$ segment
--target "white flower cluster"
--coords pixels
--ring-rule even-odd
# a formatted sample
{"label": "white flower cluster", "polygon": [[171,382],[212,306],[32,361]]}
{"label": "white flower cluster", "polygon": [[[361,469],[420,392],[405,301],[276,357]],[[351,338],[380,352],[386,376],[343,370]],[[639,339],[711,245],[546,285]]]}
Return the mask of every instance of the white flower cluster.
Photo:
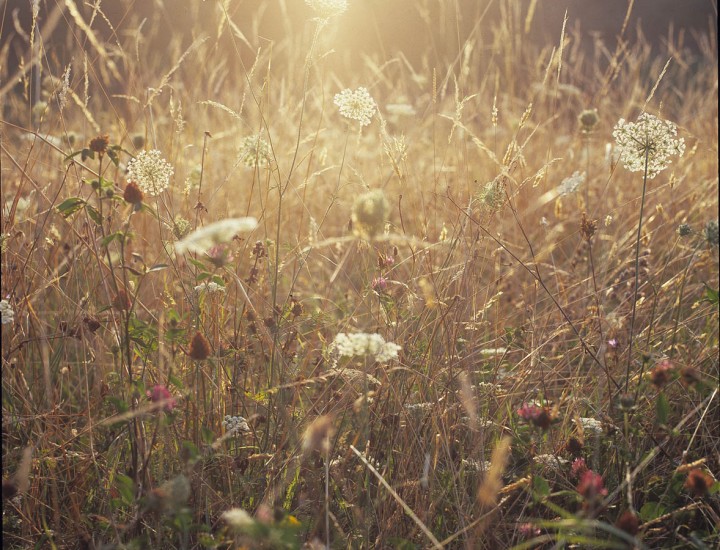
{"label": "white flower cluster", "polygon": [[557,470],[570,462],[566,459],[550,454],[542,454],[534,457],[534,461],[539,464],[545,467]]}
{"label": "white flower cluster", "polygon": [[239,435],[239,432],[249,432],[250,428],[245,418],[241,416],[236,416],[226,415],[223,420],[222,425],[227,432],[234,431],[236,435]]}
{"label": "white flower cluster", "polygon": [[461,464],[467,468],[465,469],[472,470],[478,472],[486,472],[490,469],[491,463],[488,461],[479,461],[472,458],[461,459]]}
{"label": "white flower cluster", "polygon": [[593,418],[588,418],[582,417],[578,419],[582,428],[585,433],[589,433],[595,435],[601,435],[604,431],[602,422],[598,420]]}
{"label": "white flower cluster", "polygon": [[3,299],[4,300],[0,300],[0,316],[2,324],[8,324],[14,322],[14,311],[11,306],[7,300]]}
{"label": "white flower cluster", "polygon": [[271,150],[267,141],[259,135],[245,136],[241,142],[238,154],[239,161],[249,168],[266,167],[271,164]]}
{"label": "white flower cluster", "polygon": [[221,518],[231,527],[237,529],[242,529],[250,527],[255,524],[255,521],[249,513],[243,509],[237,508],[232,508],[222,513]]}
{"label": "white flower cluster", "polygon": [[334,16],[340,15],[346,11],[348,6],[347,0],[305,0],[306,5],[307,5],[315,11],[319,19],[328,19]]}
{"label": "white flower cluster", "polygon": [[339,108],[340,114],[347,118],[359,121],[361,126],[369,125],[376,110],[376,104],[374,100],[370,95],[367,89],[363,87],[359,87],[356,91],[346,89],[335,95],[334,102]]}
{"label": "white flower cluster", "polygon": [[230,218],[218,221],[197,229],[175,244],[176,254],[182,254],[186,252],[204,253],[214,246],[231,241],[236,234],[240,232],[251,231],[257,227],[257,220],[252,217],[244,217],[242,218]]}
{"label": "white flower cluster", "polygon": [[378,334],[356,333],[352,334],[338,333],[334,340],[332,346],[337,351],[338,355],[346,357],[356,357],[371,356],[377,361],[381,363],[387,362],[398,357],[398,352],[402,347],[394,343],[387,342]]}
{"label": "white flower cluster", "polygon": [[216,293],[224,293],[226,288],[213,281],[208,281],[194,287],[195,292],[199,294],[203,292],[211,294]]}
{"label": "white flower cluster", "polygon": [[408,411],[412,413],[418,413],[427,412],[433,409],[434,404],[429,402],[424,402],[420,403],[407,404],[403,407]]}
{"label": "white flower cluster", "polygon": [[669,121],[660,119],[648,113],[642,113],[635,123],[628,122],[621,118],[615,126],[613,133],[620,154],[620,158],[627,169],[634,172],[645,170],[645,164],[647,156],[647,178],[652,179],[660,172],[667,168],[671,161],[669,156],[674,155],[682,156],[685,150],[684,138],[676,139],[677,131],[676,125]]}
{"label": "white flower cluster", "polygon": [[584,172],[575,171],[571,176],[564,179],[562,181],[558,188],[559,195],[568,195],[573,193],[577,191],[580,186],[585,182],[586,178],[586,173]]}
{"label": "white flower cluster", "polygon": [[168,188],[170,179],[174,172],[172,167],[161,155],[160,151],[156,150],[142,151],[134,158],[129,161],[127,167],[127,179],[136,183],[141,190],[146,194],[150,196],[155,196]]}

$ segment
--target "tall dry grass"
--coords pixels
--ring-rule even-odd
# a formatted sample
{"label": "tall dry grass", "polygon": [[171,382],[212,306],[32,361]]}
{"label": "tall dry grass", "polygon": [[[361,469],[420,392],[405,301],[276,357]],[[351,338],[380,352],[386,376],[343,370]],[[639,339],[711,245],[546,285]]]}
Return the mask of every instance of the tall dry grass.
{"label": "tall dry grass", "polygon": [[[197,9],[197,32],[156,39],[153,19],[143,24],[131,14],[109,41],[102,38],[103,14],[82,6],[62,12],[74,30],[68,86],[62,83],[67,64],[53,55],[53,44],[32,36],[35,65],[2,99],[2,295],[15,314],[2,326],[3,464],[3,544],[10,548],[299,548],[411,548],[692,547],[718,543],[718,396],[717,222],[718,190],[717,36],[698,36],[700,56],[673,44],[660,55],[643,40],[583,48],[582,30],[569,23],[555,45],[532,44],[523,30],[530,16],[514,2],[500,1],[501,18],[485,20],[464,36],[452,8],[421,0],[415,7],[425,20],[419,51],[367,55],[342,48],[348,14],[319,24],[308,11],[279,1],[251,14],[228,2]],[[634,331],[629,332],[642,178],[619,164],[610,134],[619,118],[634,120],[643,109],[677,123],[688,151],[648,185],[643,222]],[[125,166],[142,149],[159,149],[175,169],[170,189],[136,207],[124,200]],[[174,254],[174,244],[187,230],[239,216],[255,216],[259,227],[234,239],[222,259]],[[338,358],[330,344],[339,332],[378,333],[403,347],[397,361]],[[385,233],[369,242],[354,237],[350,213],[357,195],[381,188],[391,207]],[[339,115],[332,99],[341,89],[366,86],[378,104],[378,116],[362,130]],[[264,165],[238,153],[246,136],[260,136],[268,143],[270,163]],[[106,134],[116,155],[69,156]],[[576,171],[587,175],[578,191],[561,196],[559,184]],[[601,477],[602,487],[583,487],[578,459]],[[282,25],[284,38],[269,43],[260,30],[273,18]],[[597,108],[599,124],[583,134],[578,114]],[[244,417],[244,428],[228,432],[227,415]],[[224,291],[195,290],[210,281]]]}

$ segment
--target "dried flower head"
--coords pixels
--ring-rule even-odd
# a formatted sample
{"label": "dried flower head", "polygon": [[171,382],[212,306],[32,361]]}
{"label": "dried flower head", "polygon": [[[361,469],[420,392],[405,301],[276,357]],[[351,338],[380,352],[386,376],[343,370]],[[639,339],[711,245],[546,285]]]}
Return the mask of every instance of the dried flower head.
{"label": "dried flower head", "polygon": [[582,441],[576,437],[570,437],[565,445],[565,450],[571,455],[578,458],[581,454],[584,446]]}
{"label": "dried flower head", "polygon": [[618,518],[615,524],[616,527],[625,532],[633,536],[634,536],[639,532],[640,520],[637,514],[631,510],[627,509]]}
{"label": "dried flower head", "polygon": [[598,114],[597,109],[585,109],[579,114],[578,119],[581,127],[581,131],[585,134],[591,133],[595,128],[599,122],[599,118]]}
{"label": "dried flower head", "polygon": [[241,142],[238,153],[239,161],[249,168],[266,167],[270,165],[272,159],[270,146],[265,139],[258,135],[253,135],[244,137]]}
{"label": "dried flower head", "polygon": [[692,233],[692,229],[690,225],[686,223],[682,223],[677,227],[677,232],[680,237],[684,237],[688,236]]}
{"label": "dried flower head", "polygon": [[155,196],[159,194],[169,187],[169,181],[174,172],[172,166],[162,158],[160,151],[156,150],[142,151],[134,158],[129,161],[127,167],[127,180],[136,182],[142,191],[150,196]]}
{"label": "dried flower head", "polygon": [[0,316],[1,324],[8,324],[14,322],[14,311],[10,304],[7,300],[3,299],[4,300],[0,300]]}
{"label": "dried flower head", "polygon": [[693,496],[698,497],[705,496],[715,482],[714,477],[704,470],[699,468],[693,468],[688,474],[688,476],[684,486]]}
{"label": "dried flower head", "polygon": [[672,363],[667,359],[663,359],[650,371],[649,378],[652,384],[659,389],[668,384],[673,378],[676,370]]}
{"label": "dried flower head", "polygon": [[168,389],[163,385],[155,385],[152,389],[146,391],[146,395],[151,402],[156,403],[164,403],[163,409],[167,412],[171,412],[176,405],[176,401]]}
{"label": "dried flower head", "polygon": [[305,0],[306,5],[313,9],[319,19],[328,19],[335,16],[340,15],[346,11],[348,6],[347,0]]}
{"label": "dried flower head", "polygon": [[597,227],[597,220],[593,220],[588,218],[586,213],[583,211],[581,219],[581,234],[583,238],[586,242],[589,242],[595,234]]}
{"label": "dried flower head", "polygon": [[194,360],[199,361],[207,359],[210,355],[211,351],[209,342],[202,333],[196,332],[191,340],[188,352],[189,357]]}
{"label": "dried flower head", "polygon": [[540,428],[544,431],[549,428],[554,419],[550,411],[547,407],[542,407],[538,405],[525,403],[524,405],[517,410],[518,415],[524,420],[535,426]]}
{"label": "dried flower head", "polygon": [[131,299],[126,290],[120,289],[114,297],[112,301],[112,306],[116,309],[120,311],[126,311],[131,309],[132,303]]}
{"label": "dried flower head", "polygon": [[382,190],[373,190],[359,196],[355,201],[352,208],[352,213],[353,231],[357,237],[369,240],[381,233],[384,229],[388,214],[389,208],[389,204]]}
{"label": "dried flower head", "polygon": [[135,181],[130,181],[127,185],[125,189],[123,194],[123,198],[127,203],[135,205],[140,203],[143,201],[144,195],[142,191]]}
{"label": "dried flower head", "polygon": [[106,153],[109,145],[109,135],[101,135],[91,139],[89,143],[89,149],[101,156]]}
{"label": "dried flower head", "polygon": [[356,91],[346,89],[335,95],[334,102],[339,108],[340,114],[347,118],[359,121],[361,126],[369,125],[376,110],[376,104],[366,88],[360,86]]}
{"label": "dried flower head", "polygon": [[615,126],[613,133],[620,154],[620,158],[627,169],[634,172],[644,171],[647,158],[647,178],[652,179],[659,173],[667,168],[671,161],[670,156],[675,155],[682,156],[685,150],[684,138],[676,139],[677,131],[676,125],[672,122],[660,119],[648,113],[642,113],[635,123],[628,122],[621,118]]}
{"label": "dried flower head", "polygon": [[218,221],[197,229],[175,244],[176,253],[181,254],[188,252],[202,253],[206,252],[216,245],[222,244],[231,241],[238,232],[252,231],[257,225],[257,220],[252,217],[246,217],[242,218],[230,218]]}

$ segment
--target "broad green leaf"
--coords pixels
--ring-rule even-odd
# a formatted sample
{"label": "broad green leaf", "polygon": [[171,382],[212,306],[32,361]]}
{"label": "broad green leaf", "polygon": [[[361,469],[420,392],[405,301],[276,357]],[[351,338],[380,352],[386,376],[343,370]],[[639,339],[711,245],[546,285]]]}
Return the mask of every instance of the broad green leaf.
{"label": "broad green leaf", "polygon": [[656,414],[658,423],[661,424],[666,425],[667,423],[670,410],[670,405],[668,400],[664,392],[660,392],[657,397],[656,404]]}
{"label": "broad green leaf", "polygon": [[135,494],[135,488],[133,480],[128,476],[121,473],[116,473],[116,486],[120,494],[123,501],[126,505],[133,505]]}
{"label": "broad green leaf", "polygon": [[87,212],[90,218],[98,225],[102,225],[102,217],[100,213],[96,208],[91,205],[86,203],[85,206]]}
{"label": "broad green leaf", "polygon": [[533,476],[533,492],[535,497],[539,500],[550,495],[551,490],[547,480],[540,476]]}
{"label": "broad green leaf", "polygon": [[87,204],[85,200],[81,198],[77,197],[70,197],[57,206],[58,211],[63,217],[67,218],[81,209]]}
{"label": "broad green leaf", "polygon": [[647,522],[655,519],[665,514],[666,510],[665,506],[664,506],[658,502],[651,501],[646,503],[640,508],[639,515],[643,522]]}

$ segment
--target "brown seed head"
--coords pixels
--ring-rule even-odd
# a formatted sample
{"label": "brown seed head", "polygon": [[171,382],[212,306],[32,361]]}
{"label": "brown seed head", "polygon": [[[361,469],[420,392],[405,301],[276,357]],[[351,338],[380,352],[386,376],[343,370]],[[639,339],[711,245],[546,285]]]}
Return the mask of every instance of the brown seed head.
{"label": "brown seed head", "polygon": [[188,355],[194,360],[201,361],[207,359],[210,355],[210,344],[201,332],[196,332],[191,341]]}
{"label": "brown seed head", "polygon": [[701,497],[706,495],[711,487],[715,482],[714,478],[709,473],[704,470],[699,468],[694,468],[688,473],[688,477],[684,485],[684,486],[694,497]]}
{"label": "brown seed head", "polygon": [[138,204],[143,201],[144,195],[142,191],[136,182],[130,181],[127,185],[125,189],[123,194],[123,198],[127,203],[132,204]]}
{"label": "brown seed head", "polygon": [[121,289],[115,296],[112,301],[112,306],[116,309],[120,311],[127,311],[131,309],[132,303],[130,297],[126,291]]}
{"label": "brown seed head", "polygon": [[634,536],[638,533],[639,529],[640,521],[638,515],[631,510],[625,510],[619,517],[616,522],[616,527],[629,534]]}
{"label": "brown seed head", "polygon": [[102,156],[106,153],[108,148],[109,142],[109,135],[101,135],[91,139],[89,145],[89,149],[97,153]]}
{"label": "brown seed head", "polygon": [[594,235],[597,228],[597,221],[589,219],[584,211],[581,219],[581,233],[584,240],[588,242],[591,240]]}

